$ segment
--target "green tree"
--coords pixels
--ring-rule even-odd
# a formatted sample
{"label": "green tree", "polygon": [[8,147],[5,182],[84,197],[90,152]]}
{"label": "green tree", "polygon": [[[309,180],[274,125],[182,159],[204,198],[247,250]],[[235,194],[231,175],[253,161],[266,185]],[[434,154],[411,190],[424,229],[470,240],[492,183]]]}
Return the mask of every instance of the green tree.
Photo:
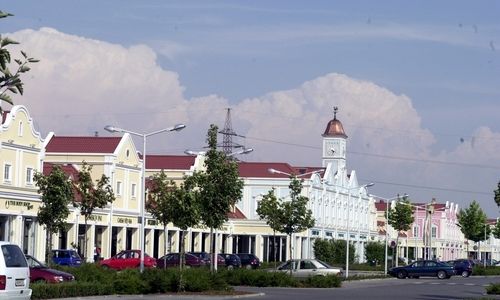
{"label": "green tree", "polygon": [[[8,65],[11,63],[11,55],[7,47],[14,44],[19,44],[19,43],[7,37],[2,37],[0,34],[0,101],[4,101],[12,105],[13,105],[13,101],[11,97],[8,93],[23,94],[23,83],[21,80],[21,74],[28,72],[30,69],[29,64],[38,62],[39,61],[26,55],[25,51],[21,51],[22,59],[13,59],[17,65],[12,72]],[[14,15],[0,11],[0,19]],[[2,111],[1,104],[0,106],[0,114]]]}
{"label": "green tree", "polygon": [[[469,206],[468,208],[460,210],[458,216],[458,223],[465,238],[473,241],[477,243],[485,239],[485,229],[487,237],[491,233],[489,226],[484,226],[487,222],[487,217],[481,208],[478,202],[474,200]],[[467,253],[468,251],[468,245],[467,247]]]}
{"label": "green tree", "polygon": [[494,198],[495,202],[499,208],[500,206],[500,182],[499,180],[497,187],[496,191],[495,189],[494,192],[494,196],[495,194]]}
{"label": "green tree", "polygon": [[[334,265],[344,265],[346,261],[346,240],[338,240],[328,239],[330,240],[322,239],[316,239],[313,246],[314,256],[318,259]],[[350,244],[349,247],[349,261],[350,263],[354,262],[355,254],[355,249],[354,245]]]}
{"label": "green tree", "polygon": [[76,194],[73,200],[73,206],[79,208],[81,216],[84,216],[85,227],[84,236],[84,240],[82,252],[85,257],[87,248],[87,229],[88,219],[96,208],[104,208],[109,203],[111,203],[116,199],[109,183],[109,177],[103,174],[94,184],[91,176],[92,166],[88,165],[84,160],[82,166],[78,173],[78,177],[74,183],[75,185]]}
{"label": "green tree", "polygon": [[500,239],[500,223],[497,218],[497,221],[494,228],[493,227],[492,234],[493,234],[495,238]]}
{"label": "green tree", "polygon": [[385,260],[385,244],[381,242],[377,242],[369,241],[365,246],[365,257],[368,262],[375,262],[376,265]]}
{"label": "green tree", "polygon": [[[184,233],[189,228],[198,225],[200,221],[200,211],[199,198],[195,189],[195,179],[191,176],[184,176],[184,182],[178,187],[174,180],[169,180],[163,170],[159,174],[155,174],[152,179],[151,189],[148,195],[148,210],[164,227],[165,236],[164,253],[166,253],[168,231],[166,226],[171,222],[180,229],[180,243],[181,247],[180,254],[180,263],[179,284],[178,289],[181,293],[186,288],[182,271],[185,263],[185,240]],[[163,266],[166,268],[166,261]]]}
{"label": "green tree", "polygon": [[73,199],[73,186],[67,175],[63,171],[60,166],[55,165],[49,175],[43,175],[43,173],[36,172],[34,176],[35,183],[38,188],[38,192],[41,196],[41,206],[37,214],[39,223],[45,226],[46,230],[46,236],[47,240],[45,252],[45,260],[47,264],[51,264],[50,254],[52,246],[52,234],[66,229],[66,221],[70,212],[68,207]]}
{"label": "green tree", "polygon": [[265,195],[263,197],[259,203],[257,210],[256,210],[261,220],[265,220],[266,222],[273,231],[274,247],[275,247],[274,252],[275,255],[274,260],[275,270],[277,266],[277,260],[276,237],[276,231],[280,232],[282,229],[280,221],[280,204],[275,194],[275,190],[274,188]]}
{"label": "green tree", "polygon": [[194,182],[193,189],[197,191],[195,196],[199,198],[200,204],[202,208],[200,212],[202,222],[210,229],[210,245],[212,257],[211,262],[211,270],[214,270],[214,266],[217,262],[215,244],[213,238],[214,229],[219,229],[228,219],[228,214],[230,210],[242,196],[243,181],[239,178],[238,167],[236,161],[226,156],[224,152],[217,150],[217,137],[218,127],[212,124],[209,129],[207,136],[208,149],[204,164],[207,169],[203,172],[195,172],[193,175]]}
{"label": "green tree", "polygon": [[411,227],[412,222],[413,223],[414,219],[413,214],[413,210],[410,202],[407,197],[403,197],[402,199],[398,199],[394,207],[389,210],[388,220],[388,224],[392,226],[397,232],[396,245],[396,249],[395,253],[396,257],[396,267],[398,264],[398,256],[397,245],[399,245],[399,233],[403,231],[408,231]]}

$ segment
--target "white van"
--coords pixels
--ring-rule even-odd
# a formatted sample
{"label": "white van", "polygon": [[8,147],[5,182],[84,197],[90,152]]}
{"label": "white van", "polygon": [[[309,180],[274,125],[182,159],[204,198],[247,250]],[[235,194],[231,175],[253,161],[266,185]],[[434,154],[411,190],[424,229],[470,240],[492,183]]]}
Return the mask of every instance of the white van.
{"label": "white van", "polygon": [[29,300],[31,297],[32,291],[29,287],[30,279],[30,271],[25,257],[21,249],[17,245],[4,241],[0,241],[0,299],[19,300]]}

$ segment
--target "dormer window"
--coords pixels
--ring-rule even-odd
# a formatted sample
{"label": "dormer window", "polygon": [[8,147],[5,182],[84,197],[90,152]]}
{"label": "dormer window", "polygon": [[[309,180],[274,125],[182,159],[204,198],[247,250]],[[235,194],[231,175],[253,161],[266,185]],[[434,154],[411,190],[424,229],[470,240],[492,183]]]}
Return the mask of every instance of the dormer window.
{"label": "dormer window", "polygon": [[130,155],[130,151],[128,148],[126,151],[126,156],[128,159]]}

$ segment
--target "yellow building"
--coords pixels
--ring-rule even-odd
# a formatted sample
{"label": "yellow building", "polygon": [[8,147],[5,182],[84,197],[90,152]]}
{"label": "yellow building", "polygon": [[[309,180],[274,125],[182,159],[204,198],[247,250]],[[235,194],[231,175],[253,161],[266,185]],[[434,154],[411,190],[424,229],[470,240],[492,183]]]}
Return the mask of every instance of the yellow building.
{"label": "yellow building", "polygon": [[43,229],[37,222],[37,213],[40,206],[39,196],[33,180],[34,174],[42,169],[45,145],[40,133],[36,131],[29,113],[24,106],[16,105],[9,111],[4,111],[0,120],[0,223],[0,240],[10,241],[21,246],[24,252],[39,257],[43,256],[43,250],[45,246],[45,233]]}

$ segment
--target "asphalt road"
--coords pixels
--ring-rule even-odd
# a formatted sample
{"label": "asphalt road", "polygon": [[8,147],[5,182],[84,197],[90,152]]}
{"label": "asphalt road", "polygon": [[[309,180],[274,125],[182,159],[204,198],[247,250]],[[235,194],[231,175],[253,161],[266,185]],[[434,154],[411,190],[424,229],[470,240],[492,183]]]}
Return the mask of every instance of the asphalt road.
{"label": "asphalt road", "polygon": [[129,295],[73,298],[67,300],[131,300],[176,299],[185,300],[189,299],[198,300],[243,299],[265,300],[270,299],[282,300],[307,299],[321,300],[326,299],[335,299],[374,300],[381,299],[385,300],[396,299],[437,300],[454,299],[500,299],[500,296],[487,296],[485,287],[490,283],[500,283],[500,276],[484,276],[465,278],[455,276],[450,279],[441,280],[434,278],[406,279],[402,280],[393,278],[385,279],[376,279],[344,282],[341,288],[324,289],[306,288],[308,289],[287,288],[235,287],[239,290],[253,292],[253,295],[234,296],[168,295]]}

